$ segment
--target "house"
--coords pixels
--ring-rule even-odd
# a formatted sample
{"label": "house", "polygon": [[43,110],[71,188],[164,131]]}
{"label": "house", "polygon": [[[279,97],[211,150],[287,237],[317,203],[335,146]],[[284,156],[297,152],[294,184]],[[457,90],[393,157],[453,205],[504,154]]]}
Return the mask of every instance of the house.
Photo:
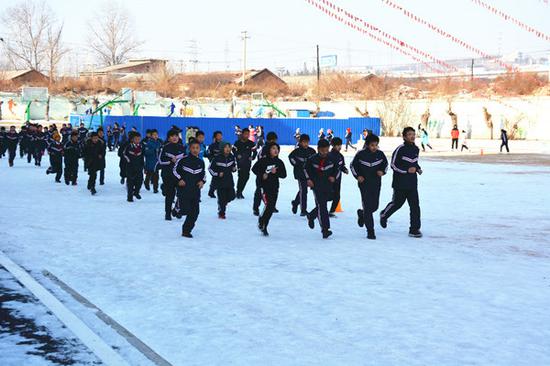
{"label": "house", "polygon": [[[210,72],[208,73],[182,73],[175,76],[174,81],[182,90],[199,89],[215,89],[221,86],[228,85],[233,85],[236,87],[242,84],[242,72]],[[261,70],[250,70],[244,73],[245,86],[249,86],[261,88],[280,89],[285,89],[287,86],[286,82],[266,68]]]}
{"label": "house", "polygon": [[32,69],[27,69],[23,70],[0,70],[0,81],[9,82],[20,84],[29,83],[27,84],[41,83],[45,83],[49,81],[48,77],[44,74],[36,70]]}
{"label": "house", "polygon": [[101,78],[106,77],[116,78],[117,79],[131,76],[135,78],[150,74],[154,74],[166,71],[166,67],[167,61],[160,59],[132,59],[125,63],[86,71],[80,73],[80,77],[97,77]]}

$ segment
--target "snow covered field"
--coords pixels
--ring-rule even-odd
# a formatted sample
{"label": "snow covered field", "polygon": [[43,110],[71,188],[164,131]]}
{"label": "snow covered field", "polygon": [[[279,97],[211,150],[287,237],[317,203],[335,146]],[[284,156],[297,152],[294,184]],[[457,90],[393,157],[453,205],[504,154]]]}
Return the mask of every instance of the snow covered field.
{"label": "snow covered field", "polygon": [[[424,160],[420,188],[424,239],[407,238],[408,214],[406,207],[392,217],[387,230],[377,229],[378,241],[366,241],[364,230],[356,226],[355,210],[359,207],[359,193],[351,176],[344,177],[342,206],[345,212],[332,221],[333,237],[322,241],[320,231],[308,229],[305,219],[290,213],[290,201],[296,193],[296,182],[290,177],[283,182],[278,207],[281,212],[272,218],[269,238],[260,237],[251,212],[253,181],[249,181],[244,200],[230,203],[225,222],[216,218],[216,202],[204,194],[194,240],[180,238],[181,221],[164,222],[162,196],[143,191],[143,200],[127,204],[124,187],[119,184],[117,155],[109,153],[106,186],[98,186],[98,196],[91,197],[85,187],[86,176],[81,167],[78,187],[55,184],[44,170],[17,159],[15,168],[7,168],[7,159],[0,159],[0,249],[51,291],[133,365],[151,364],[106,325],[42,274],[46,269],[109,315],[173,365],[550,365],[550,198],[547,187],[550,176],[550,166],[466,163],[458,161]],[[391,197],[391,176],[385,176],[381,204],[382,208]],[[0,364],[6,365],[5,355],[17,350],[1,344]]]}

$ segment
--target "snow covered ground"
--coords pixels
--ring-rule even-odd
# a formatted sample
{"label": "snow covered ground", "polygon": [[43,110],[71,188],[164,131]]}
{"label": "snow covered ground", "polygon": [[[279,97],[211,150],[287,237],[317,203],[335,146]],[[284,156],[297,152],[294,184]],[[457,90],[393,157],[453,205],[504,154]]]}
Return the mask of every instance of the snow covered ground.
{"label": "snow covered ground", "polygon": [[[142,201],[126,203],[124,187],[119,184],[117,155],[109,154],[106,185],[98,187],[98,196],[91,197],[85,187],[86,176],[81,169],[77,188],[54,183],[44,170],[17,159],[15,168],[8,169],[6,159],[0,160],[0,249],[61,298],[59,287],[42,276],[43,269],[52,273],[97,306],[174,365],[550,365],[550,196],[547,189],[550,167],[515,164],[480,164],[456,161],[424,160],[420,188],[424,239],[407,238],[408,214],[406,207],[392,217],[387,230],[377,229],[378,241],[366,241],[364,230],[356,226],[355,210],[359,207],[359,193],[351,176],[344,177],[342,206],[345,212],[332,221],[333,238],[322,241],[319,230],[309,230],[304,219],[290,213],[290,202],[297,190],[292,177],[283,182],[278,207],[281,212],[273,216],[269,238],[260,237],[251,210],[253,181],[249,181],[244,200],[230,204],[225,222],[216,218],[216,201],[204,195],[194,240],[179,237],[181,221],[164,222],[162,196],[144,192]],[[104,332],[101,337],[118,348],[131,364],[148,364],[112,333]],[[66,304],[93,329],[101,329],[100,320],[66,298]],[[387,203],[391,195],[391,176],[384,178],[381,207]],[[1,346],[0,365],[5,354],[18,351]]]}

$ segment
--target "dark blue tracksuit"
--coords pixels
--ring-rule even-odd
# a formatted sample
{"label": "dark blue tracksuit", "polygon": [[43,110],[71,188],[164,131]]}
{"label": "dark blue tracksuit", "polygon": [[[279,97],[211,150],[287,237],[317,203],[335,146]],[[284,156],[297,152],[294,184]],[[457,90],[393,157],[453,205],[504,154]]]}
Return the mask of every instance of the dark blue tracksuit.
{"label": "dark blue tracksuit", "polygon": [[140,190],[143,183],[144,159],[143,146],[140,144],[129,143],[123,151],[123,156],[126,161],[125,170],[126,168],[127,197],[129,200],[133,200],[133,196],[139,196]]}
{"label": "dark blue tracksuit", "polygon": [[333,183],[328,179],[331,177],[335,179],[338,174],[338,169],[336,164],[328,155],[323,158],[317,153],[308,159],[306,163],[305,162],[304,172],[306,179],[313,181],[314,185],[312,190],[314,194],[316,206],[308,215],[310,217],[317,217],[322,230],[324,233],[330,229],[330,222],[327,204],[333,199]]}
{"label": "dark blue tracksuit", "polygon": [[337,167],[338,172],[337,173],[336,180],[333,186],[333,198],[331,206],[329,212],[334,213],[340,201],[341,186],[342,178],[342,173],[348,174],[348,170],[345,164],[345,159],[343,155],[339,152],[335,150],[329,152],[329,156],[335,163]]}
{"label": "dark blue tracksuit", "polygon": [[233,174],[237,168],[237,163],[235,158],[232,154],[226,155],[222,154],[217,156],[212,160],[208,169],[213,178],[211,184],[215,189],[217,194],[218,204],[218,215],[225,215],[227,204],[235,199],[236,195],[235,192]]}
{"label": "dark blue tracksuit", "polygon": [[8,152],[9,165],[13,167],[14,160],[16,155],[16,151],[19,140],[19,134],[16,132],[7,132],[5,136],[5,142]]}
{"label": "dark blue tracksuit", "polygon": [[175,161],[179,160],[185,156],[185,148],[183,144],[179,143],[174,143],[166,142],[159,152],[158,166],[161,170],[162,184],[162,191],[165,198],[165,213],[167,216],[171,216],[172,207],[176,194],[176,188],[177,182],[174,177],[173,170],[175,165]]}
{"label": "dark blue tracksuit", "polygon": [[247,183],[249,179],[252,162],[256,157],[257,153],[256,146],[253,142],[249,140],[243,141],[239,139],[234,143],[233,152],[235,156],[237,161],[238,171],[237,192],[237,196],[240,196],[244,190]]}
{"label": "dark blue tracksuit", "polygon": [[190,233],[194,227],[199,214],[201,193],[198,185],[199,181],[205,183],[205,165],[203,160],[192,155],[188,155],[178,160],[173,170],[173,174],[176,182],[183,180],[185,184],[183,187],[177,186],[177,194],[181,212],[186,218],[181,229],[183,233]]}
{"label": "dark blue tracksuit", "polygon": [[421,225],[421,216],[419,204],[417,173],[409,173],[408,169],[414,166],[417,170],[421,169],[418,162],[419,152],[419,148],[413,143],[406,142],[401,145],[393,152],[391,162],[391,167],[393,171],[393,195],[392,200],[380,214],[382,218],[388,219],[394,213],[401,208],[403,204],[407,201],[410,208],[410,231],[420,230]]}
{"label": "dark blue tracksuit", "polygon": [[62,166],[63,154],[63,146],[60,142],[54,141],[49,145],[48,150],[50,162],[50,168],[48,169],[48,173],[55,173],[55,181],[60,182],[63,170]]}
{"label": "dark blue tracksuit", "polygon": [[307,194],[308,192],[307,179],[304,173],[305,164],[308,159],[312,156],[316,154],[315,150],[313,148],[309,147],[306,148],[298,147],[289,154],[289,158],[290,162],[293,167],[293,171],[294,177],[298,182],[298,191],[294,200],[293,201],[293,205],[299,205],[302,213],[307,213]]}
{"label": "dark blue tracksuit", "polygon": [[65,165],[64,176],[65,182],[68,186],[69,183],[76,185],[78,174],[79,159],[81,158],[82,154],[82,149],[81,145],[78,141],[72,142],[74,141],[70,140],[64,145],[64,161]]}
{"label": "dark blue tracksuit", "polygon": [[367,148],[358,152],[355,156],[350,166],[352,174],[356,179],[360,176],[364,178],[364,183],[357,183],[361,194],[363,218],[367,230],[374,230],[374,226],[373,213],[379,208],[379,200],[381,185],[381,177],[376,174],[380,171],[386,173],[388,166],[388,162],[385,154],[381,151],[371,152]]}

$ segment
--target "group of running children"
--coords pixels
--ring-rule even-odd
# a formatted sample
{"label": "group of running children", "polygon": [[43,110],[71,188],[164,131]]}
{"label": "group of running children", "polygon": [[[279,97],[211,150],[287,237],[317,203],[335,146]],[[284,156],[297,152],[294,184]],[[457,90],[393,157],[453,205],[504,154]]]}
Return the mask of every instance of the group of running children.
{"label": "group of running children", "polygon": [[[192,231],[199,215],[202,188],[206,183],[206,170],[212,176],[208,196],[218,200],[218,219],[225,219],[228,204],[235,199],[244,199],[243,193],[251,172],[256,176],[252,211],[258,218],[258,227],[263,235],[268,236],[268,226],[272,216],[276,211],[280,181],[287,177],[285,165],[279,157],[280,149],[275,132],[268,132],[265,145],[259,148],[250,138],[249,129],[243,129],[234,145],[224,141],[221,131],[214,132],[212,143],[206,148],[204,132],[199,130],[184,143],[180,129],[174,126],[168,131],[166,141],[160,140],[157,130],[147,130],[144,139],[134,128],[118,146],[118,150],[121,184],[127,183],[127,202],[141,199],[140,192],[142,185],[155,193],[159,192],[159,178],[163,178],[160,189],[165,198],[165,220],[186,217],[182,227],[182,236],[192,238]],[[420,211],[416,176],[423,173],[418,163],[419,149],[415,144],[416,131],[411,127],[403,129],[403,143],[393,152],[390,164],[383,152],[378,149],[379,137],[370,133],[365,139],[364,149],[358,151],[350,165],[350,170],[357,182],[361,195],[362,207],[357,210],[357,224],[366,227],[368,239],[376,239],[373,214],[378,208],[382,179],[390,165],[393,171],[393,198],[380,214],[380,225],[386,229],[388,218],[407,201],[410,208],[410,220],[409,237],[421,237]],[[88,190],[95,196],[97,175],[100,175],[100,185],[104,185],[105,158],[111,144],[102,127],[91,133],[82,123],[77,130],[66,124],[58,131],[54,125],[45,129],[40,125],[27,125],[18,133],[13,125],[8,131],[0,131],[0,158],[8,152],[9,165],[13,166],[18,144],[21,158],[26,154],[29,164],[33,158],[39,167],[43,153],[47,151],[51,162],[46,174],[55,174],[55,182],[60,182],[63,172],[66,185],[77,185],[79,159],[83,158],[84,170],[88,172]],[[316,150],[310,147],[310,137],[306,134],[300,134],[297,145],[288,157],[293,169],[293,174],[298,184],[298,191],[291,203],[292,213],[306,217],[309,228],[314,229],[316,219],[320,225],[323,239],[331,236],[330,221],[340,201],[342,174],[349,174],[344,157],[341,153],[342,142],[341,138],[319,139]],[[308,189],[313,192],[316,207],[307,211]],[[233,176],[236,171],[238,175],[236,189]],[[204,158],[209,159],[209,168],[205,167]],[[263,200],[264,208],[260,214],[260,205]]]}

